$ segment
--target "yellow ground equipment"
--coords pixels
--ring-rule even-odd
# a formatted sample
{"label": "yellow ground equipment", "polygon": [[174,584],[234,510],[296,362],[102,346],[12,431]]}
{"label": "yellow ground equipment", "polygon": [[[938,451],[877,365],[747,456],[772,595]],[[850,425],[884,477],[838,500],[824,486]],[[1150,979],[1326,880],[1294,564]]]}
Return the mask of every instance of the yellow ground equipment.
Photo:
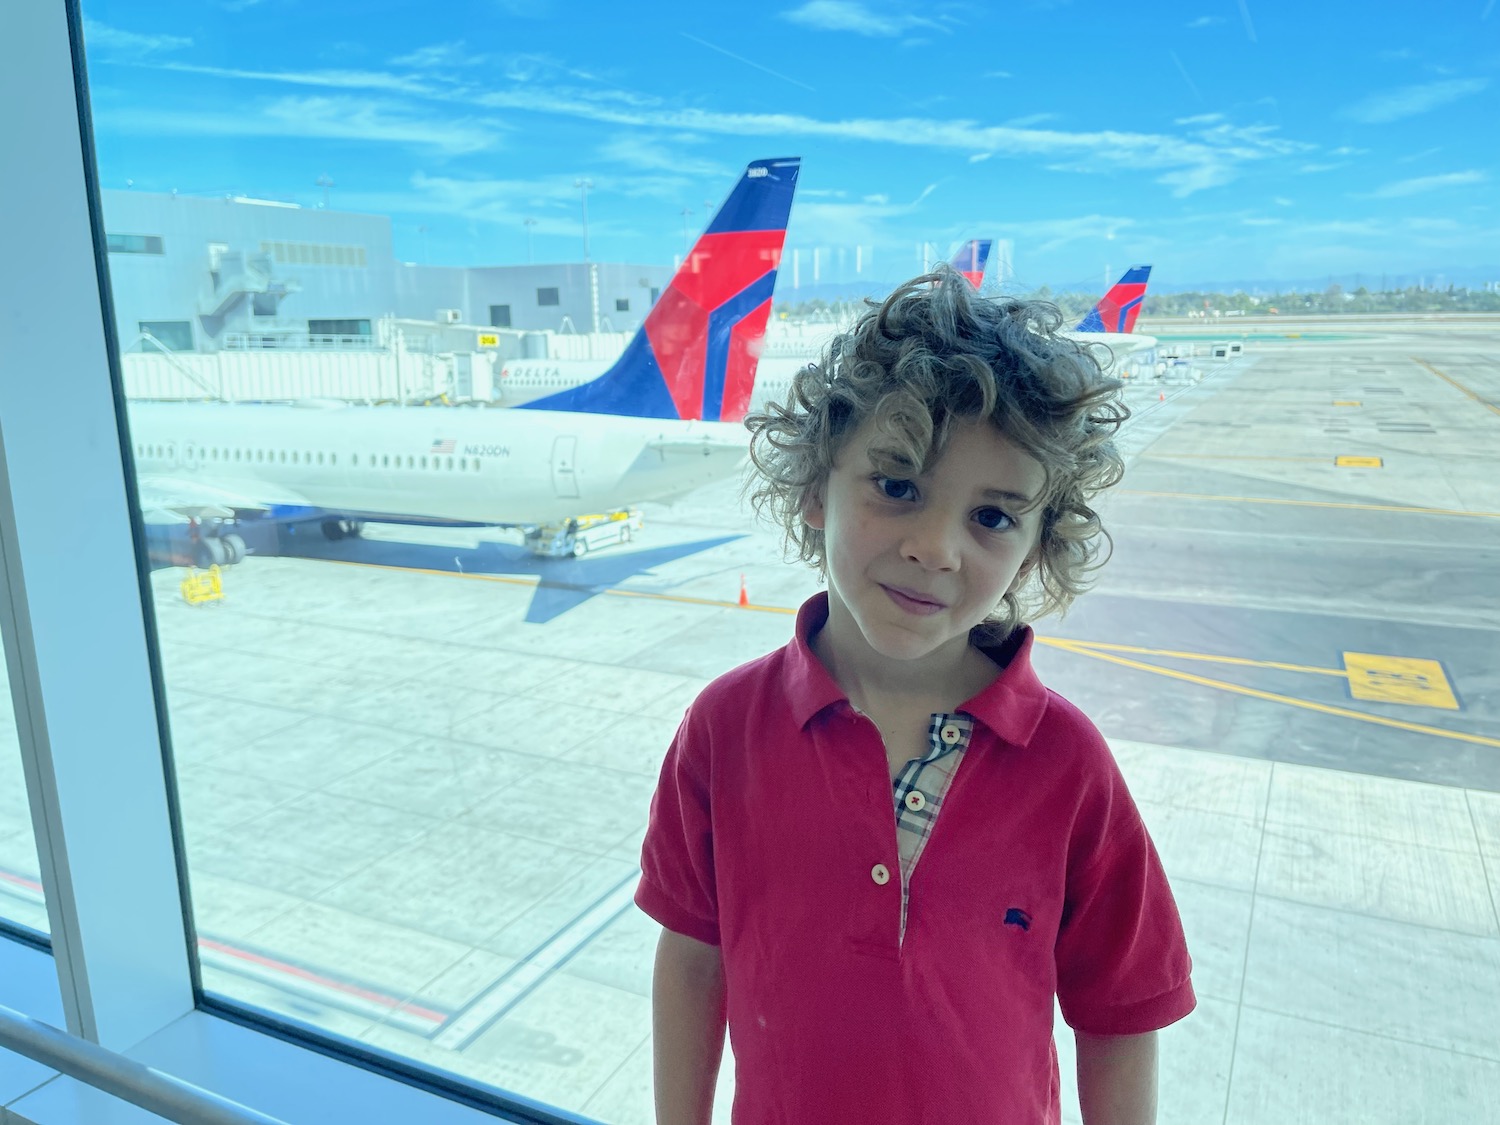
{"label": "yellow ground equipment", "polygon": [[182,580],[180,587],[183,598],[190,605],[200,605],[210,602],[220,602],[224,597],[220,566],[212,565],[206,572],[190,568],[186,577]]}

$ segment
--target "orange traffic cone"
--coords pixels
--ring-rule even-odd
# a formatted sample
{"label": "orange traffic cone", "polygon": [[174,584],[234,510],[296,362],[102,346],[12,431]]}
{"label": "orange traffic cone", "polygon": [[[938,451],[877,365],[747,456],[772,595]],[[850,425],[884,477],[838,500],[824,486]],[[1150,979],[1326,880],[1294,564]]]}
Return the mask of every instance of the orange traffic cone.
{"label": "orange traffic cone", "polygon": [[749,602],[744,576],[742,573],[738,598],[738,606],[742,608],[748,608]]}
{"label": "orange traffic cone", "polygon": [[1164,402],[1165,398],[1164,392],[1159,391],[1159,402]]}

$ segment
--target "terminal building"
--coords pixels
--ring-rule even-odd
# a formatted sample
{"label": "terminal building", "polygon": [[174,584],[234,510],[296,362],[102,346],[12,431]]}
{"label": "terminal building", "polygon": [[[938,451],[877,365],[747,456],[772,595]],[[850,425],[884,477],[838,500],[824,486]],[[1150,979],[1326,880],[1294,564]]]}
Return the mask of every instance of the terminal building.
{"label": "terminal building", "polygon": [[[384,347],[382,321],[489,327],[512,332],[592,333],[634,332],[671,276],[672,266],[587,262],[463,267],[433,266],[398,261],[394,255],[390,217],[320,209],[242,197],[205,197],[104,189],[101,193],[116,316],[123,352],[211,353],[234,350]],[[520,340],[509,341],[514,355],[524,354]]]}

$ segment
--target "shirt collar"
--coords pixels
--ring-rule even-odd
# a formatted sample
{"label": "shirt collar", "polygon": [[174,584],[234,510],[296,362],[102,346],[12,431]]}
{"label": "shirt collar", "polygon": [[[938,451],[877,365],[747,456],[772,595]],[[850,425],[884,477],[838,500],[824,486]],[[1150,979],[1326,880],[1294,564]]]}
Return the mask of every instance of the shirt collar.
{"label": "shirt collar", "polygon": [[[989,728],[1000,740],[1018,745],[1027,744],[1040,721],[1047,704],[1047,692],[1031,667],[1030,658],[1034,638],[1032,628],[1023,625],[997,645],[979,639],[979,647],[1002,668],[992,683],[959,707]],[[828,594],[822,591],[805,602],[798,612],[794,637],[786,648],[783,689],[791,717],[800,729],[825,708],[847,700],[847,696],[809,646],[810,637],[827,622]]]}

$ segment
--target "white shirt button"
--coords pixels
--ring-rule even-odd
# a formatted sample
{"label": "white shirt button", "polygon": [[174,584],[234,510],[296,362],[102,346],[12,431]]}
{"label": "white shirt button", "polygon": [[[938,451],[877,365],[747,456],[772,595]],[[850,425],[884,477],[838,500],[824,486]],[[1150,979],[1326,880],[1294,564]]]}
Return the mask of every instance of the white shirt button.
{"label": "white shirt button", "polygon": [[906,797],[904,801],[907,808],[912,811],[920,811],[925,807],[926,803],[925,796],[919,791],[912,791]]}
{"label": "white shirt button", "polygon": [[890,873],[887,867],[882,864],[875,864],[871,871],[871,877],[876,885],[884,886],[890,881]]}
{"label": "white shirt button", "polygon": [[940,731],[940,737],[943,742],[950,746],[957,744],[963,735],[957,724],[949,723],[943,726]]}

